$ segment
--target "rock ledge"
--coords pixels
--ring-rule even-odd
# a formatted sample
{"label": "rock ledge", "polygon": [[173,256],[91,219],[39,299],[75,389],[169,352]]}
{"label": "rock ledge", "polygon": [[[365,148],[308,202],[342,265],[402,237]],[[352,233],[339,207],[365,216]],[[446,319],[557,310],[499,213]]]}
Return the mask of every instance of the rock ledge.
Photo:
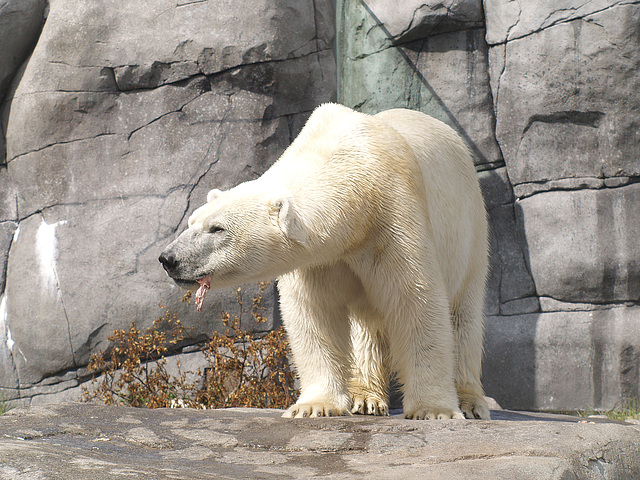
{"label": "rock ledge", "polygon": [[232,409],[204,411],[184,409],[162,409],[152,410],[70,403],[15,409],[0,418],[0,478],[41,479],[119,479],[127,478],[170,479],[249,479],[329,478],[394,479],[422,478],[455,480],[475,478],[510,479],[623,479],[640,478],[640,426],[597,418],[584,420],[567,416],[506,411],[492,411],[493,421],[453,421],[421,422],[405,420],[398,415],[382,418],[360,416],[322,419],[284,420],[278,410]]}

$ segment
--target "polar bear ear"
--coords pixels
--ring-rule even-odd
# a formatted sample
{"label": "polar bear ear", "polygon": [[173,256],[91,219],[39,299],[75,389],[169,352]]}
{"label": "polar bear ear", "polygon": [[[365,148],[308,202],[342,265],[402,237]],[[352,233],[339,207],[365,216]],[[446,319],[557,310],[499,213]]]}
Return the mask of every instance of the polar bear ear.
{"label": "polar bear ear", "polygon": [[221,190],[217,189],[213,189],[209,191],[207,197],[207,203],[211,202],[217,198],[222,192]]}
{"label": "polar bear ear", "polygon": [[308,236],[306,225],[294,207],[293,202],[291,198],[282,198],[273,202],[271,212],[271,218],[273,223],[289,238],[303,244],[307,244]]}

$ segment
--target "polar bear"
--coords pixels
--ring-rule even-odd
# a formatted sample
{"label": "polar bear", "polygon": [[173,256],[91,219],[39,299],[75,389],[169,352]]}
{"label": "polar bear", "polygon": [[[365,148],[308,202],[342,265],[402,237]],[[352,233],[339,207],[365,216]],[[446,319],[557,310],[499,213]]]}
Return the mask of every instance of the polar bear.
{"label": "polar bear", "polygon": [[258,179],[243,183],[227,191],[211,190],[204,205],[189,218],[188,227],[158,258],[170,276],[182,287],[201,285],[197,293],[199,307],[207,289],[278,277],[282,313],[302,391],[297,402],[284,413],[285,417],[328,416],[356,413],[388,415],[388,380],[394,372],[401,386],[406,419],[490,418],[480,382],[483,335],[483,306],[488,253],[486,212],[474,166],[465,144],[449,126],[424,114],[406,109],[393,109],[374,115],[363,114],[337,104],[323,104],[313,112],[303,129],[279,160]]}

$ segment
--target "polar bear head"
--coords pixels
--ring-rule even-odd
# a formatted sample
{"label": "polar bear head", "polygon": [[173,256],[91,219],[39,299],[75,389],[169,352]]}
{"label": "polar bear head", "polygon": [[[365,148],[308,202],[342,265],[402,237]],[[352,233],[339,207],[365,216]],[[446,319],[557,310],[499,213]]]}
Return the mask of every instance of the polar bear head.
{"label": "polar bear head", "polygon": [[163,251],[159,258],[169,276],[178,284],[186,288],[205,282],[216,288],[271,278],[294,268],[292,264],[304,249],[308,233],[304,222],[298,213],[293,199],[286,191],[270,186],[265,187],[263,181],[247,182],[227,191],[213,190],[209,192],[206,204],[196,210],[189,219],[187,229]]}

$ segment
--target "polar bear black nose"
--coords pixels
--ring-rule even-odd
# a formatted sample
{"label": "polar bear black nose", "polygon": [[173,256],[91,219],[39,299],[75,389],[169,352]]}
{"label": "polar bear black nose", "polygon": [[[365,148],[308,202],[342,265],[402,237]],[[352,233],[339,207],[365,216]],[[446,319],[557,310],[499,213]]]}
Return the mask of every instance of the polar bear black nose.
{"label": "polar bear black nose", "polygon": [[162,264],[165,270],[169,273],[177,268],[178,262],[173,252],[164,252],[160,255],[158,259]]}

